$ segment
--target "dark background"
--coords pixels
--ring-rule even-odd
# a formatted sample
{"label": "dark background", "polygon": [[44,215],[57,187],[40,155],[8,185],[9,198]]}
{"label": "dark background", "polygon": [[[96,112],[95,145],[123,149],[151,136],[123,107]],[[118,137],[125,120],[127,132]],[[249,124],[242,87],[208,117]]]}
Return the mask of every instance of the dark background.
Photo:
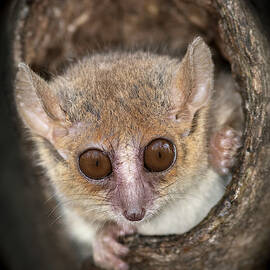
{"label": "dark background", "polygon": [[[48,229],[44,229],[39,223],[47,220],[46,215],[48,215],[42,198],[39,198],[34,194],[38,184],[33,179],[29,180],[24,177],[26,168],[25,164],[25,154],[21,153],[19,130],[16,123],[16,116],[12,99],[12,81],[13,75],[12,70],[11,53],[12,27],[15,21],[15,17],[9,17],[9,11],[15,1],[5,1],[1,0],[0,5],[0,112],[0,217],[0,270],[15,269],[64,269],[60,261],[65,261],[68,259],[57,248],[57,239],[50,237],[51,233],[55,230],[56,226],[52,226]],[[270,32],[270,15],[269,0],[250,0],[251,4],[257,12],[265,30],[268,36]],[[29,206],[35,203],[40,216],[33,216]],[[40,247],[39,237],[45,238],[44,244]],[[71,258],[70,269],[74,266]],[[52,248],[51,252],[48,252],[48,247]],[[53,267],[50,261],[55,262]]]}

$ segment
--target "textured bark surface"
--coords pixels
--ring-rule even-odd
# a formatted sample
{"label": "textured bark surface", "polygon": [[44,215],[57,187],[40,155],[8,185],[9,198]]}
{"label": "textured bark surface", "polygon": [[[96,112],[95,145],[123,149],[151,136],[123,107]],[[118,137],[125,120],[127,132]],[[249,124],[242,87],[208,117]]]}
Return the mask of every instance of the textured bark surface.
{"label": "textured bark surface", "polygon": [[[28,1],[21,9],[16,30],[16,36],[14,48],[15,62],[24,61],[46,78],[50,78],[50,72],[54,73],[60,70],[72,59],[84,55],[86,51],[93,52],[121,46],[126,48],[139,47],[161,47],[166,46],[169,51],[175,53],[182,51],[195,35],[201,35],[227,58],[231,65],[233,74],[238,84],[240,92],[243,98],[246,123],[244,134],[245,140],[239,159],[239,165],[235,170],[232,182],[223,199],[200,225],[184,235],[164,237],[145,237],[139,236],[129,237],[122,240],[130,247],[131,252],[127,259],[133,269],[263,269],[270,254],[270,187],[269,183],[270,161],[270,48],[261,26],[252,7],[245,0],[217,0],[191,1],[185,0],[163,1],[159,0],[143,1],[105,1],[89,0],[75,1],[45,0],[41,1]],[[88,261],[83,269],[95,269]],[[68,269],[77,269],[70,259]],[[70,249],[65,249],[66,255],[70,257]],[[46,242],[46,249],[50,250],[50,243]],[[60,267],[56,268],[52,266],[46,269],[65,269]],[[64,255],[59,256],[55,260],[62,260]],[[40,242],[45,242],[41,237]]]}

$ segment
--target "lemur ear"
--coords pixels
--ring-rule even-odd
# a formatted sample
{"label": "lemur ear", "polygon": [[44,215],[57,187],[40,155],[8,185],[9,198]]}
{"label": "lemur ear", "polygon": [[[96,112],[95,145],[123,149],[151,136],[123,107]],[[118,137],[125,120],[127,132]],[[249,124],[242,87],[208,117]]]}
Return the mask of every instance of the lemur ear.
{"label": "lemur ear", "polygon": [[179,68],[176,72],[175,78],[172,89],[172,98],[173,108],[171,112],[171,118],[177,121],[181,121],[183,119],[192,120],[195,113],[201,108],[207,105],[210,100],[213,88],[213,74],[214,68],[209,47],[205,43],[201,37],[197,37],[188,47],[187,51],[181,63]]}
{"label": "lemur ear", "polygon": [[18,71],[16,77],[15,98],[17,106],[18,112],[23,121],[27,127],[31,130],[32,134],[41,136],[51,141],[53,136],[54,128],[61,126],[61,122],[64,122],[65,118],[65,114],[61,108],[57,97],[53,91],[50,87],[48,83],[35,73],[24,63],[20,63],[18,66]]}

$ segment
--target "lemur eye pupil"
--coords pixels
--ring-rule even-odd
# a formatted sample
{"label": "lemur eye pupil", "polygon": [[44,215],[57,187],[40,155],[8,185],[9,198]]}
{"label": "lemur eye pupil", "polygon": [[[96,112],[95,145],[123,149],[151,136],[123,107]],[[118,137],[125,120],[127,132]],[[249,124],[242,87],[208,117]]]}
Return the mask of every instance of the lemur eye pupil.
{"label": "lemur eye pupil", "polygon": [[156,139],[152,141],[145,147],[144,154],[144,166],[148,171],[153,172],[160,172],[166,170],[173,165],[174,161],[175,161],[176,155],[175,146],[169,141],[165,139]]}
{"label": "lemur eye pupil", "polygon": [[85,176],[90,179],[99,180],[104,178],[112,173],[112,167],[111,162],[108,156],[100,150],[96,149],[88,149],[79,156],[79,166],[80,170],[83,174]]}

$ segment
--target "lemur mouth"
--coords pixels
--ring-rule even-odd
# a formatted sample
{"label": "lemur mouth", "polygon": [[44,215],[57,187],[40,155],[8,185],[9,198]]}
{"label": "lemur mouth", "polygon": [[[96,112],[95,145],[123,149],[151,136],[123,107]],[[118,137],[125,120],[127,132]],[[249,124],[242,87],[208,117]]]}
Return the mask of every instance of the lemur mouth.
{"label": "lemur mouth", "polygon": [[123,215],[127,220],[132,221],[141,221],[144,217],[146,212],[144,208],[140,208],[142,209],[129,209],[124,211],[123,214]]}

